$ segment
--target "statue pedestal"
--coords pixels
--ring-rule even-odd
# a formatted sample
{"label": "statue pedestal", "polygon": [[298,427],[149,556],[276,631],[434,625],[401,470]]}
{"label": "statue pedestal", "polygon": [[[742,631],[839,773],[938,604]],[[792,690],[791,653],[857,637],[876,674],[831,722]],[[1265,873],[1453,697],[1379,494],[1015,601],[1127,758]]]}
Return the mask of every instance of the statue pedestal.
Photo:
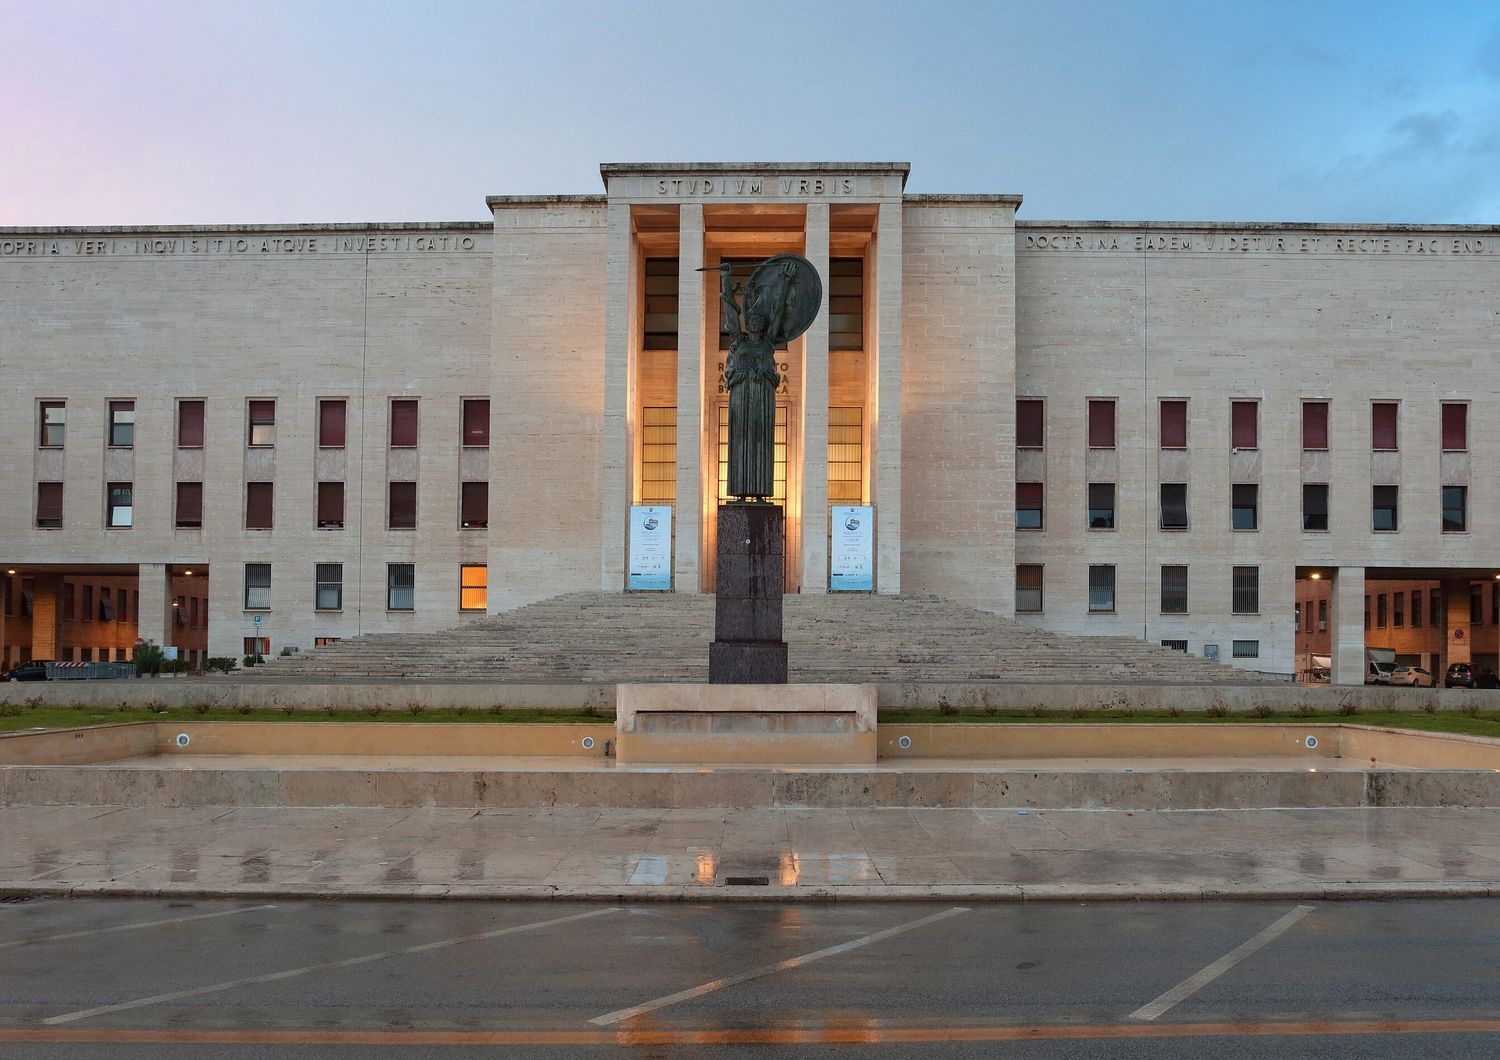
{"label": "statue pedestal", "polygon": [[787,646],[782,637],[782,603],[784,579],[784,519],[782,509],[775,504],[731,503],[718,508],[715,640],[710,644],[709,667],[711,684],[785,684],[787,680]]}

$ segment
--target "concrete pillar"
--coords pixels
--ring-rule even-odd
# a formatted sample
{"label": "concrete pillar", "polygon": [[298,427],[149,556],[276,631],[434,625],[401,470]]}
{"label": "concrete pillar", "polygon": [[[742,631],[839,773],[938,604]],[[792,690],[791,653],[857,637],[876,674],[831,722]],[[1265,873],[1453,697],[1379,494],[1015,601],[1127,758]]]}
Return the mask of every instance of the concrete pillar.
{"label": "concrete pillar", "polygon": [[825,593],[828,585],[828,480],[829,318],[831,299],[829,292],[829,206],[825,203],[811,203],[806,206],[805,254],[822,279],[825,289],[823,306],[804,336],[802,394],[801,550],[802,554],[801,592],[806,593]]}
{"label": "concrete pillar", "polygon": [[1333,577],[1331,589],[1331,623],[1330,636],[1332,660],[1331,684],[1362,685],[1365,679],[1366,668],[1364,619],[1365,571],[1363,567],[1339,567]]}
{"label": "concrete pillar", "polygon": [[[677,462],[674,511],[675,557],[674,589],[679,592],[694,593],[701,592],[701,561],[705,543],[702,500],[707,486],[704,476],[703,368],[705,339],[705,275],[697,271],[704,263],[704,224],[702,204],[689,202],[679,208],[678,344],[676,379],[676,442]],[[716,299],[714,319],[718,320]]]}
{"label": "concrete pillar", "polygon": [[61,639],[60,632],[62,619],[61,604],[62,574],[37,574],[33,578],[32,626],[31,659],[41,661],[60,660]]}
{"label": "concrete pillar", "polygon": [[[1472,661],[1470,597],[1470,578],[1444,579],[1441,583],[1445,627],[1443,668],[1456,663],[1468,663]],[[1443,675],[1434,667],[1434,672],[1440,682]]]}
{"label": "concrete pillar", "polygon": [[140,639],[153,642],[162,647],[170,646],[173,627],[171,582],[168,565],[144,562],[138,566],[139,613],[137,627],[137,635]]}
{"label": "concrete pillar", "polygon": [[602,460],[602,483],[601,590],[622,592],[625,584],[627,512],[630,501],[633,405],[635,385],[631,334],[634,254],[630,210],[628,204],[612,203],[607,206],[605,319]]}
{"label": "concrete pillar", "polygon": [[879,593],[899,593],[901,588],[902,356],[902,315],[903,215],[900,201],[880,204],[877,217],[874,290],[876,304],[874,314],[875,348],[872,447],[872,500],[876,508],[876,585]]}

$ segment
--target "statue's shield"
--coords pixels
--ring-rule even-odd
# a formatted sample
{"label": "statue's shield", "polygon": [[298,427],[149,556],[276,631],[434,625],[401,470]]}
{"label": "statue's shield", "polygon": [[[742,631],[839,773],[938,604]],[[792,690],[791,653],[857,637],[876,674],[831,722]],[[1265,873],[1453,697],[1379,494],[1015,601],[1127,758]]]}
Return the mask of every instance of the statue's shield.
{"label": "statue's shield", "polygon": [[770,257],[756,267],[747,283],[747,304],[759,303],[764,297],[769,305],[780,286],[786,289],[786,306],[776,334],[767,336],[777,345],[791,341],[806,331],[816,317],[821,306],[823,291],[821,278],[810,261],[801,255],[789,253]]}

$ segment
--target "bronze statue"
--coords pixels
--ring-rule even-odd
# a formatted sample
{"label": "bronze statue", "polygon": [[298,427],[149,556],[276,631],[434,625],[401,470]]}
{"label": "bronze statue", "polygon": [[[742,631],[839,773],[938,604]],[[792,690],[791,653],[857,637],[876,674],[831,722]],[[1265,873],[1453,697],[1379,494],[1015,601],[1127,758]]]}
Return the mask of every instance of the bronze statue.
{"label": "bronze statue", "polygon": [[729,261],[716,266],[721,275],[720,297],[725,328],[730,332],[729,352],[725,367],[725,381],[729,391],[728,493],[741,501],[766,502],[774,493],[774,456],[776,393],[781,381],[775,362],[776,346],[800,336],[814,320],[822,302],[822,281],[809,260],[797,254],[779,254],[757,265],[745,285],[733,284]]}

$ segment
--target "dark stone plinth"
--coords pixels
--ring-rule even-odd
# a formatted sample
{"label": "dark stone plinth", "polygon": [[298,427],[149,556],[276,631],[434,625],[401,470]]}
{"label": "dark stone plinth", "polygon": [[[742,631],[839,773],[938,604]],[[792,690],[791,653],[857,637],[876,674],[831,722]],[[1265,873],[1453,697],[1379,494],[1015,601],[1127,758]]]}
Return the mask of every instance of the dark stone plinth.
{"label": "dark stone plinth", "polygon": [[782,603],[784,576],[784,522],[781,508],[771,504],[739,503],[720,506],[718,514],[715,639],[710,649],[710,683],[787,683],[787,649],[783,636]]}

